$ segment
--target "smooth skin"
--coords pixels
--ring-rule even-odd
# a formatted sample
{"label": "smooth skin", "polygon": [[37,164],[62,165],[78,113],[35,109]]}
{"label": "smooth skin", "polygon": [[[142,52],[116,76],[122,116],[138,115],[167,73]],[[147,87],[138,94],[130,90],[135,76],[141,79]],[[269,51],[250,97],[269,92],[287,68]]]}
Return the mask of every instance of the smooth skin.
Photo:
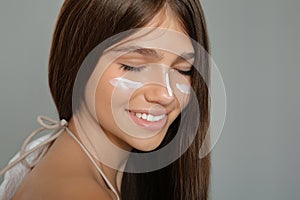
{"label": "smooth skin", "polygon": [[[56,200],[71,199],[75,200],[92,199],[100,199],[107,200],[116,199],[116,197],[108,187],[100,175],[81,148],[67,132],[64,132],[53,144],[43,159],[37,164],[26,178],[13,200]],[[69,127],[70,127],[72,123],[71,121]]]}

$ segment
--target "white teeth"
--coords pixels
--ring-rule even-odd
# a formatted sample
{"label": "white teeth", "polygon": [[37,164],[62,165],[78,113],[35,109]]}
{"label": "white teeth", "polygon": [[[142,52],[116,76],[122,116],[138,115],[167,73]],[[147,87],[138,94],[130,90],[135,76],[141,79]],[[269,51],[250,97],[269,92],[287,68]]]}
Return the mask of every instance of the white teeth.
{"label": "white teeth", "polygon": [[147,115],[144,113],[143,115],[142,113],[142,118],[146,120],[147,119]]}
{"label": "white teeth", "polygon": [[140,113],[135,113],[136,117],[141,118],[148,121],[158,121],[164,118],[166,115],[164,114],[158,116],[154,116],[150,114]]}
{"label": "white teeth", "polygon": [[154,118],[152,115],[148,115],[147,120],[148,121],[153,121],[153,117]]}

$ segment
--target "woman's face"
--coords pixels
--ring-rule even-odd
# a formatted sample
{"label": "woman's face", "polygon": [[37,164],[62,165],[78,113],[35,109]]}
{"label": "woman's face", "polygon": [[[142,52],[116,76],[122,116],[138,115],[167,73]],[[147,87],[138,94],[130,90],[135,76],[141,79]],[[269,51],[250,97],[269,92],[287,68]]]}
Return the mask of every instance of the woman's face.
{"label": "woman's face", "polygon": [[150,31],[148,29],[144,35],[143,31],[129,37],[106,51],[100,59],[96,67],[102,68],[103,70],[97,86],[95,97],[95,113],[98,121],[107,137],[115,144],[121,148],[128,150],[135,148],[144,151],[150,151],[159,146],[166,134],[169,127],[188,103],[189,99],[190,73],[194,57],[194,49],[188,37],[184,35],[185,32],[173,17],[168,16],[160,26]]}

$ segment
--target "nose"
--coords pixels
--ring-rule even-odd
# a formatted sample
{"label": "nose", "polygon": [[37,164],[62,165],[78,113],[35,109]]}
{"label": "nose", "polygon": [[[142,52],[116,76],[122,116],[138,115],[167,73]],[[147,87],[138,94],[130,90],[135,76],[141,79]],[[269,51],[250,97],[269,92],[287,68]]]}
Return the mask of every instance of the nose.
{"label": "nose", "polygon": [[145,98],[148,102],[157,103],[165,106],[172,103],[175,99],[174,94],[173,95],[166,86],[158,84],[151,84],[145,87],[149,87],[146,89],[144,94]]}

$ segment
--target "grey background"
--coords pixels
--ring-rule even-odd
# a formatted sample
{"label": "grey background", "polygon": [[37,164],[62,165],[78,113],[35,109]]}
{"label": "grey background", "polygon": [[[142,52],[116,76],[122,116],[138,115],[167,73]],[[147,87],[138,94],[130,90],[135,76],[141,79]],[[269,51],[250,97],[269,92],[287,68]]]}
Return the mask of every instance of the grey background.
{"label": "grey background", "polygon": [[[300,0],[202,0],[203,6],[206,14],[211,41],[213,57],[223,77],[227,94],[227,116],[224,128],[221,136],[213,151],[212,193],[212,199],[233,200],[245,200],[260,199],[267,200],[300,199],[300,161],[299,157],[300,149],[299,145],[300,139],[300,110],[299,106],[300,98],[300,70],[299,66],[300,48],[300,21]],[[46,115],[57,119],[55,108],[50,96],[47,81],[47,63],[53,29],[62,1],[14,0],[1,0],[0,5],[0,137],[0,168],[4,167],[8,161],[17,151],[26,137],[34,130],[39,127],[36,121],[37,115]]]}

